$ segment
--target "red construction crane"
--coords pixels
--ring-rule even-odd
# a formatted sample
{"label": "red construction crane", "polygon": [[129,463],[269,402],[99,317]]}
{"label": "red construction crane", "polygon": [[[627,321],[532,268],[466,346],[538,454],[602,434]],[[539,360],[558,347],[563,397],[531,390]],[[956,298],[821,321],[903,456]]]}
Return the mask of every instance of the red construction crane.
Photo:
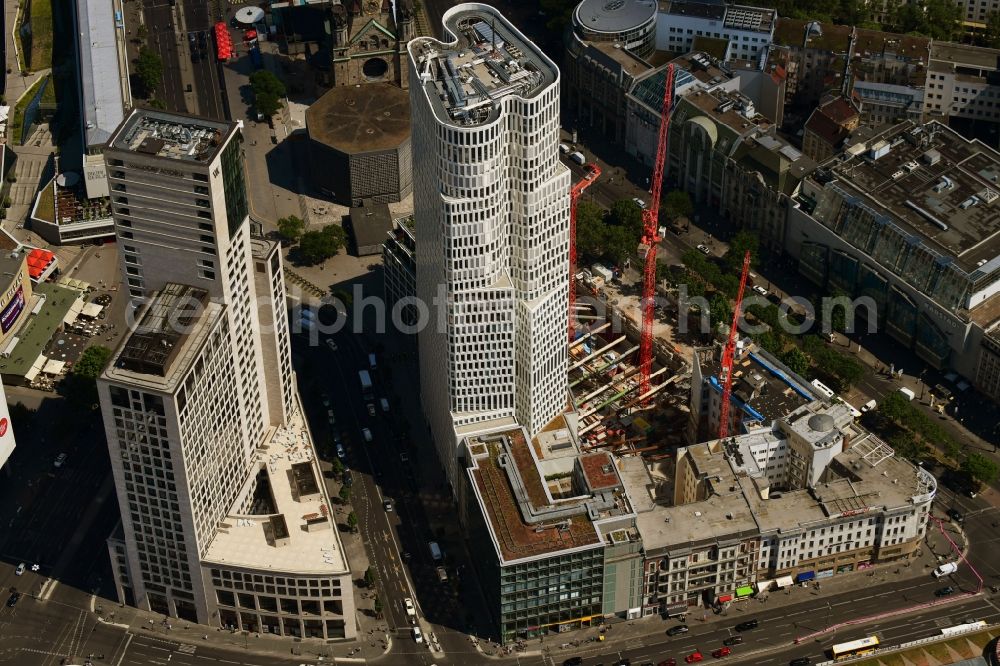
{"label": "red construction crane", "polygon": [[729,411],[732,386],[734,356],[738,325],[741,313],[742,302],[748,277],[751,256],[748,250],[744,259],[740,284],[734,307],[733,316],[728,339],[724,349],[721,367],[721,377],[723,389],[720,413],[719,439],[725,438],[728,433]]}
{"label": "red construction crane", "polygon": [[572,342],[574,338],[574,324],[575,314],[574,309],[576,292],[575,277],[577,270],[576,231],[576,217],[578,201],[584,190],[592,184],[602,173],[600,167],[594,162],[583,167],[586,173],[584,178],[572,187],[570,193],[571,197],[570,206],[570,270],[569,293],[569,341]]}
{"label": "red construction crane", "polygon": [[644,279],[642,297],[642,323],[639,356],[640,378],[640,396],[649,392],[653,350],[653,328],[655,303],[656,247],[661,239],[658,234],[659,210],[673,92],[675,71],[674,64],[669,64],[665,73],[664,92],[659,129],[657,149],[652,178],[651,200],[648,207],[642,212],[643,226],[643,234],[639,250],[645,249]]}

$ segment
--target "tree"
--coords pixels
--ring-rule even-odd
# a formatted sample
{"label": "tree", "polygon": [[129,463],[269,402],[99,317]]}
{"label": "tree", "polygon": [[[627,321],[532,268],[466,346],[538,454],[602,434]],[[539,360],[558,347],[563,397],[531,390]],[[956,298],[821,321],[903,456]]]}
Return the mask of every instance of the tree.
{"label": "tree", "polygon": [[808,371],[810,367],[810,359],[804,352],[797,347],[793,347],[780,355],[780,360],[793,372],[799,375],[805,375]]}
{"label": "tree", "polygon": [[145,46],[140,48],[136,64],[136,73],[143,87],[146,96],[150,96],[159,85],[162,80],[163,70],[163,62],[159,55],[154,51]]}
{"label": "tree", "polygon": [[349,502],[351,495],[351,486],[343,485],[340,490],[339,495],[340,500],[345,504]]}
{"label": "tree", "polygon": [[291,215],[286,217],[280,218],[277,222],[277,230],[282,239],[287,241],[293,243],[299,240],[303,233],[305,228],[305,223],[299,216]]}
{"label": "tree", "polygon": [[757,255],[759,250],[759,240],[756,235],[746,231],[741,231],[734,236],[729,244],[729,248],[723,259],[723,261],[729,273],[738,275],[741,271],[745,254],[748,250],[751,254],[751,261],[758,259]]}
{"label": "tree", "polygon": [[951,0],[923,0],[919,2],[903,3],[897,6],[892,18],[893,28],[897,31],[907,33],[915,33],[931,37],[938,40],[949,41],[955,36],[962,16],[962,7]]}
{"label": "tree", "polygon": [[1000,11],[992,11],[987,15],[986,22],[986,27],[985,34],[983,38],[984,45],[993,48],[1000,48]]}
{"label": "tree", "polygon": [[258,70],[249,76],[251,88],[258,112],[268,117],[273,116],[282,106],[281,100],[286,94],[286,88],[280,79],[268,70]]}
{"label": "tree", "polygon": [[608,221],[612,225],[624,228],[628,233],[629,237],[633,239],[632,245],[637,245],[641,238],[643,230],[642,209],[635,201],[628,199],[615,201],[610,210],[608,216]]}
{"label": "tree", "polygon": [[314,265],[322,262],[338,253],[345,243],[346,235],[342,228],[338,225],[331,224],[320,230],[314,230],[303,233],[299,240],[298,255],[301,261],[307,265]]}
{"label": "tree", "polygon": [[605,232],[604,211],[598,206],[588,201],[580,201],[577,206],[576,225],[576,242],[578,257],[587,257],[593,259],[601,258],[604,252]]}
{"label": "tree", "polygon": [[347,523],[352,532],[357,532],[359,522],[356,513],[352,511],[348,516]]}
{"label": "tree", "polygon": [[710,315],[710,321],[714,331],[720,325],[724,325],[727,329],[731,323],[733,311],[729,301],[723,294],[716,292],[709,301]]}
{"label": "tree", "polygon": [[96,408],[99,400],[96,385],[96,381],[105,368],[112,352],[109,348],[97,344],[84,350],[79,360],[75,363],[70,372],[63,380],[60,385],[60,391],[69,401],[82,408]]}
{"label": "tree", "polygon": [[[376,573],[374,567],[369,566],[366,571],[364,575],[364,581],[367,587],[374,587],[376,580]],[[350,515],[354,515],[353,513]]]}
{"label": "tree", "polygon": [[662,205],[662,209],[667,218],[671,220],[688,217],[693,213],[694,207],[690,197],[688,193],[682,190],[671,190],[665,197]]}
{"label": "tree", "polygon": [[383,604],[380,598],[377,595],[374,600],[373,606],[373,610],[375,613],[377,618],[381,618],[383,609]]}
{"label": "tree", "polygon": [[334,458],[331,463],[331,471],[333,475],[338,476],[342,475],[344,471],[344,467],[338,458]]}
{"label": "tree", "polygon": [[974,479],[982,484],[990,484],[997,480],[1000,471],[996,463],[982,454],[977,452],[973,452],[966,457],[961,464],[960,469]]}

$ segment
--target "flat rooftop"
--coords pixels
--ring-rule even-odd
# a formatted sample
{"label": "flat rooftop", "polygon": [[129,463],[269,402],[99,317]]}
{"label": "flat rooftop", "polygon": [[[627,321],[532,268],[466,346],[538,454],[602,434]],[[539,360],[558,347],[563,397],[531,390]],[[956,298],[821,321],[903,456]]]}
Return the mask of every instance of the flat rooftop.
{"label": "flat rooftop", "polygon": [[[979,141],[969,140],[937,121],[920,126],[905,121],[877,135],[858,147],[857,154],[843,153],[822,164],[823,169],[812,175],[813,180],[830,178],[850,196],[858,197],[876,211],[886,213],[892,221],[939,255],[953,259],[957,266],[969,273],[1000,256],[1000,154]],[[840,196],[826,196],[817,204],[813,216],[825,223],[831,223]],[[887,151],[877,159],[871,159],[875,150]]]}
{"label": "flat rooftop", "polygon": [[955,67],[967,66],[989,70],[1000,70],[1000,50],[983,47],[977,47],[968,45],[934,41],[930,48],[930,58],[932,62],[932,66],[938,64],[933,61],[938,61],[948,69]]}
{"label": "flat rooftop", "polygon": [[573,16],[575,24],[586,31],[614,34],[627,31],[642,26],[655,19],[657,8],[657,0],[583,0],[576,8]]}
{"label": "flat rooftop", "polygon": [[207,562],[252,569],[315,575],[340,575],[349,572],[348,563],[330,507],[330,503],[309,431],[303,418],[301,406],[297,400],[297,407],[290,416],[286,427],[275,429],[264,445],[256,450],[259,465],[266,471],[275,513],[264,515],[230,515],[224,520],[204,558]]}
{"label": "flat rooftop", "polygon": [[[24,377],[39,358],[57,330],[62,326],[64,318],[76,302],[81,299],[81,291],[49,283],[39,283],[32,286],[33,297],[31,302],[25,303],[19,319],[20,328],[15,329],[15,336],[19,340],[7,358],[0,357],[0,374]],[[38,314],[32,314],[33,309],[43,294],[45,298],[45,302]],[[9,344],[12,338],[8,338],[4,345]]]}
{"label": "flat rooftop", "polygon": [[135,109],[118,128],[110,142],[112,148],[148,156],[174,160],[204,163],[212,160],[229,137],[239,127],[238,123],[224,122],[182,114],[146,109]]}
{"label": "flat rooftop", "polygon": [[224,311],[224,306],[209,299],[205,290],[168,282],[163,290],[154,294],[138,317],[138,323],[122,341],[112,356],[103,376],[105,380],[112,382],[125,382],[152,390],[171,393],[178,388],[182,379]]}
{"label": "flat rooftop", "polygon": [[123,71],[120,57],[124,56],[124,23],[116,19],[113,2],[92,2],[88,0],[76,0],[77,36],[81,82],[83,122],[87,146],[97,146],[105,144],[115,129],[124,119],[125,100],[129,90],[127,70]]}
{"label": "flat rooftop", "polygon": [[171,368],[172,363],[181,351],[183,340],[188,334],[208,302],[208,291],[190,286],[170,283],[152,299],[136,326],[125,340],[116,360],[115,367],[134,372],[165,377]]}
{"label": "flat rooftop", "polygon": [[932,40],[925,37],[885,32],[858,28],[856,32],[856,38],[853,49],[853,54],[857,57],[879,56],[893,54],[896,60],[902,59],[912,63],[927,64],[929,57]]}
{"label": "flat rooftop", "polygon": [[[821,397],[810,384],[790,371],[781,363],[755,345],[750,345],[734,363],[733,371],[732,404],[742,410],[746,422],[758,421],[766,425],[777,419],[783,418],[797,409]],[[702,373],[712,389],[721,394],[722,387],[719,378],[721,371],[721,357],[717,347],[695,351],[696,361],[701,365]]]}
{"label": "flat rooftop", "polygon": [[589,45],[599,51],[613,61],[621,66],[623,70],[630,74],[633,78],[651,69],[651,67],[648,63],[634,55],[629,51],[623,48],[616,48],[615,44],[608,42],[588,42]]}
{"label": "flat rooftop", "polygon": [[692,105],[717,122],[728,127],[738,134],[747,134],[756,129],[767,130],[772,124],[770,120],[755,111],[752,101],[747,97],[738,92],[732,92],[723,90],[700,91],[684,96],[682,100]]}
{"label": "flat rooftop", "polygon": [[700,2],[692,0],[674,0],[666,4],[666,13],[676,15],[680,15],[721,21],[724,17],[726,12],[726,6],[721,2]]}
{"label": "flat rooftop", "polygon": [[[844,26],[827,23],[820,24],[809,20],[779,17],[776,21],[776,25],[773,35],[773,44],[785,46],[812,49],[835,53],[846,53],[849,47],[852,30],[852,26]],[[809,25],[814,26],[810,29],[807,40],[806,30]]]}
{"label": "flat rooftop", "polygon": [[410,98],[407,92],[392,84],[382,82],[357,86],[341,86],[333,88],[323,95],[306,110],[306,127],[311,139],[346,153],[368,152],[399,148],[410,136]]}
{"label": "flat rooftop", "polygon": [[499,102],[510,96],[533,98],[558,79],[558,68],[541,50],[525,37],[498,11],[487,5],[468,3],[450,9],[444,16],[445,34],[453,37],[453,41],[446,43],[427,37],[415,38],[408,43],[411,64],[420,74],[427,100],[441,122],[462,126],[476,126],[495,120],[499,114]]}
{"label": "flat rooftop", "polygon": [[[467,470],[502,562],[508,562],[554,555],[561,552],[600,546],[602,539],[591,515],[600,518],[627,514],[630,509],[620,484],[614,462],[607,454],[579,457],[559,449],[549,461],[544,460],[543,446],[529,443],[522,428],[518,427],[470,439],[466,443],[472,466]],[[583,474],[591,488],[580,487],[574,479],[577,473]]]}

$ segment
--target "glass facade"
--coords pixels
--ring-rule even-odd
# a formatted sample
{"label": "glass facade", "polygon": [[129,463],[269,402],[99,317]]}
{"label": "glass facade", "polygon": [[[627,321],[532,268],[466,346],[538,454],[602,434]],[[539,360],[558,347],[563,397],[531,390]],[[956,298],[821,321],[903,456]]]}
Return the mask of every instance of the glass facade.
{"label": "glass facade", "polygon": [[238,228],[247,217],[249,210],[243,166],[242,141],[241,136],[237,135],[224,150],[220,158],[224,188],[227,219],[230,235],[235,235]]}
{"label": "glass facade", "polygon": [[502,567],[500,577],[501,615],[500,626],[502,640],[506,642],[517,638],[530,638],[548,632],[559,631],[561,627],[574,628],[587,625],[593,616],[601,616],[604,581],[603,565],[604,555],[602,546],[588,550]]}

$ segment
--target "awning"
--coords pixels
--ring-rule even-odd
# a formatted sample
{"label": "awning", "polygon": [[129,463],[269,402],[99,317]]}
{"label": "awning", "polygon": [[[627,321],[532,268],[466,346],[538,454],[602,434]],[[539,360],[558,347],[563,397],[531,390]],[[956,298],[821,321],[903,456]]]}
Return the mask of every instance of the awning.
{"label": "awning", "polygon": [[722,595],[718,597],[718,602],[721,603],[731,602],[733,600],[733,596],[728,594],[726,595]]}
{"label": "awning", "polygon": [[58,375],[62,373],[66,365],[66,361],[55,359],[49,359],[45,364],[42,370],[43,374],[54,375]]}
{"label": "awning", "polygon": [[72,325],[80,314],[83,308],[83,301],[78,298],[74,302],[64,317],[63,323],[67,325]]}
{"label": "awning", "polygon": [[740,598],[749,596],[753,594],[753,588],[750,586],[743,586],[736,589],[736,597]]}
{"label": "awning", "polygon": [[762,581],[758,581],[754,584],[758,593],[765,592],[769,591],[776,582],[772,579]]}
{"label": "awning", "polygon": [[91,318],[95,318],[103,311],[104,307],[100,304],[91,302],[86,304],[83,306],[80,314],[85,317]]}
{"label": "awning", "polygon": [[775,583],[778,589],[788,587],[794,584],[794,582],[791,576],[784,576],[776,579]]}
{"label": "awning", "polygon": [[40,353],[24,376],[26,381],[33,382],[37,377],[48,358]]}
{"label": "awning", "polygon": [[669,616],[681,615],[686,614],[689,610],[689,606],[684,601],[679,603],[674,603],[666,605],[666,614]]}
{"label": "awning", "polygon": [[802,572],[797,575],[795,580],[799,583],[809,581],[815,578],[815,571],[809,571],[807,572]]}

